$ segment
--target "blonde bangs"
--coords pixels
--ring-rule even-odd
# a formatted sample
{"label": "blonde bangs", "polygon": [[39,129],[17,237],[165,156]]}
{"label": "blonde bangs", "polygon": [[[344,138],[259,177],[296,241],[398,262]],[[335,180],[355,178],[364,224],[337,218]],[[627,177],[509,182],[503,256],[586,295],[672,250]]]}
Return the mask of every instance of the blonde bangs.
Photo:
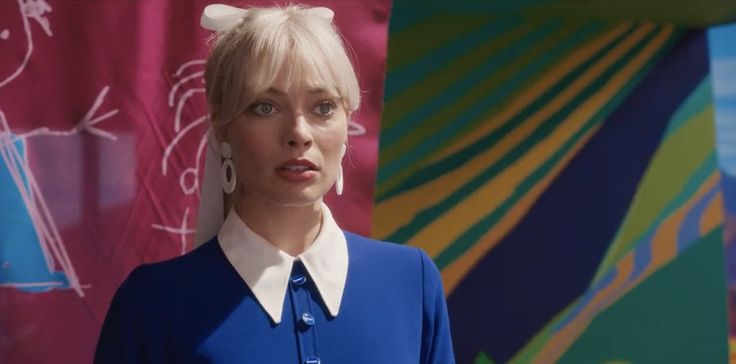
{"label": "blonde bangs", "polygon": [[309,88],[321,88],[341,99],[349,114],[359,109],[360,91],[356,75],[341,37],[331,23],[307,12],[305,7],[292,5],[285,8],[252,8],[237,27],[218,36],[208,61],[205,74],[208,101],[214,121],[225,123],[243,113],[259,94],[269,89],[281,71],[285,71],[287,84],[306,81]]}

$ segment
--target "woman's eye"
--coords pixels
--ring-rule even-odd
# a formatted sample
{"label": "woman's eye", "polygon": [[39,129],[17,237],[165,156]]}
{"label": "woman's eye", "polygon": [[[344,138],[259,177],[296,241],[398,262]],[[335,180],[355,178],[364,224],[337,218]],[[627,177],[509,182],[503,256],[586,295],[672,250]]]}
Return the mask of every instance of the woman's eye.
{"label": "woman's eye", "polygon": [[269,115],[273,114],[276,110],[274,105],[270,103],[264,102],[259,102],[261,103],[257,103],[253,104],[250,108],[250,111],[258,115],[266,116]]}
{"label": "woman's eye", "polygon": [[315,108],[315,112],[320,115],[323,116],[328,116],[332,114],[335,110],[337,106],[332,102],[326,101],[321,103]]}

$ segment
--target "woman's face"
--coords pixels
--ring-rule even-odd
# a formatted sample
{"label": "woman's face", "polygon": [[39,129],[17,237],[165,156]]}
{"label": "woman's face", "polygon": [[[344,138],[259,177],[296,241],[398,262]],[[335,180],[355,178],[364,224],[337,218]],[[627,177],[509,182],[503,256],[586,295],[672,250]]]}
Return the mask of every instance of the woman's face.
{"label": "woman's face", "polygon": [[323,88],[311,86],[305,78],[288,85],[283,70],[268,90],[256,96],[246,113],[228,124],[225,139],[232,146],[232,157],[238,181],[238,200],[236,204],[243,203],[247,205],[251,199],[286,206],[301,206],[320,202],[336,180],[337,167],[341,161],[341,152],[347,137],[348,116],[340,99]]}

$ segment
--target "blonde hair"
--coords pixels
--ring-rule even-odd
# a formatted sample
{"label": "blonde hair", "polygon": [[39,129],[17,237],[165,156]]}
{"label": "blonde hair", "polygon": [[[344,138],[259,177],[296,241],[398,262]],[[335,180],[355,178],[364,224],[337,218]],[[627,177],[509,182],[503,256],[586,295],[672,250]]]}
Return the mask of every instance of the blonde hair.
{"label": "blonde hair", "polygon": [[331,22],[308,11],[309,7],[298,5],[291,5],[281,8],[249,8],[239,24],[228,30],[215,35],[205,71],[206,93],[212,119],[216,124],[227,123],[245,112],[256,96],[270,87],[282,69],[288,72],[286,79],[288,84],[308,74],[311,78],[307,81],[341,98],[344,107],[349,115],[358,109],[360,100],[360,91],[356,75],[341,36]]}

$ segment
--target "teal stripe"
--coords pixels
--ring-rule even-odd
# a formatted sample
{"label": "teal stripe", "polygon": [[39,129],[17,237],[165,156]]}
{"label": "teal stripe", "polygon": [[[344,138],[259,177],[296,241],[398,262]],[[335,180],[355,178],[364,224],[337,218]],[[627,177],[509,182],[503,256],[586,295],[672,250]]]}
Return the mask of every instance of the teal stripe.
{"label": "teal stripe", "polygon": [[439,70],[445,69],[451,61],[456,60],[458,56],[466,53],[491,39],[520,26],[520,18],[509,18],[505,19],[490,19],[487,25],[465,35],[459,35],[457,39],[434,49],[413,62],[399,68],[391,70],[387,76],[384,99],[389,100]]}
{"label": "teal stripe", "polygon": [[[433,222],[454,206],[466,198],[524,155],[531,147],[546,137],[580,104],[586,99],[589,94],[593,93],[615,75],[616,71],[622,67],[631,56],[637,53],[655,36],[656,32],[652,32],[622,57],[617,60],[606,72],[593,83],[587,86],[573,102],[569,103],[545,122],[520,144],[491,166],[478,175],[472,178],[457,190],[436,204],[418,213],[411,222],[400,228],[385,240],[394,241],[407,241],[426,226]],[[607,115],[623,98],[623,93],[619,92],[613,97],[613,101],[601,108],[591,120],[599,121],[602,115]],[[625,88],[628,94],[629,88]]]}
{"label": "teal stripe", "polygon": [[[622,92],[617,93],[612,100],[602,108],[558,150],[542,165],[520,183],[513,194],[498,208],[470,228],[437,256],[435,261],[440,270],[444,268],[477,243],[480,238],[496,225],[512,206],[516,204],[537,182],[549,173],[572,148],[581,137],[593,127],[601,123],[623,102],[639,80],[635,77],[623,88]],[[650,34],[644,42],[639,44],[636,48],[642,47],[649,42]]]}
{"label": "teal stripe", "polygon": [[[417,187],[433,179],[437,176],[449,172],[458,168],[467,161],[484,152],[502,139],[509,133],[527,121],[531,115],[541,108],[577,79],[594,64],[600,60],[609,50],[617,45],[636,29],[632,27],[616,39],[606,48],[598,52],[592,57],[559,81],[552,87],[535,100],[526,108],[514,116],[504,125],[479,140],[435,163],[421,169],[397,186],[383,193],[377,194],[376,200],[380,201]],[[470,117],[486,114],[496,99],[488,101],[484,99],[475,107],[469,110]],[[402,156],[396,159],[405,160],[404,164],[416,161]],[[452,131],[443,130],[444,133],[452,133]],[[379,176],[379,183],[384,182]],[[491,93],[491,97],[497,96]],[[580,100],[579,96],[574,100]],[[387,166],[391,163],[399,163],[391,161]]]}
{"label": "teal stripe", "polygon": [[[389,160],[381,169],[382,173],[379,178],[379,183],[385,178],[391,178],[396,173],[402,170],[404,166],[419,162],[434,151],[441,145],[450,141],[466,132],[470,126],[484,120],[492,109],[496,108],[511,94],[529,83],[551,63],[581,43],[586,38],[600,29],[600,24],[592,24],[579,30],[555,45],[555,47],[535,58],[519,72],[508,74],[511,78],[493,90],[473,105],[454,118],[443,120],[443,124],[433,124],[442,127],[434,133],[424,138],[409,152],[401,154]],[[455,164],[452,168],[457,168],[460,164]]]}
{"label": "teal stripe", "polygon": [[485,79],[496,73],[498,69],[513,61],[523,53],[530,50],[548,33],[553,31],[560,26],[560,21],[546,24],[537,31],[515,42],[501,54],[491,54],[486,62],[475,69],[433,98],[417,109],[410,113],[399,121],[389,123],[394,126],[387,130],[382,130],[380,142],[381,148],[397,143],[406,135],[416,130],[429,117],[439,112],[450,104],[456,102],[470,89],[481,80]]}
{"label": "teal stripe", "polygon": [[433,17],[436,17],[440,14],[435,10],[424,8],[420,6],[404,7],[398,6],[395,3],[391,10],[389,25],[389,38],[396,33],[403,31],[420,23],[424,22]]}
{"label": "teal stripe", "polygon": [[395,0],[392,5],[389,26],[389,37],[395,35],[395,33],[402,32],[423,22],[437,20],[438,27],[447,25],[441,23],[442,18],[448,15],[457,16],[466,16],[464,15],[476,16],[479,14],[494,14],[497,16],[506,18],[511,17],[525,17],[524,12],[531,5],[542,3],[547,0],[526,0],[504,1],[496,1],[477,3],[463,2],[453,1],[443,2],[420,0]]}
{"label": "teal stripe", "polygon": [[548,0],[530,0],[500,1],[496,0],[468,1],[437,1],[415,0],[395,0],[393,3],[392,16],[397,17],[401,17],[416,13],[422,13],[445,14],[449,12],[458,13],[467,13],[471,14],[484,13],[500,14],[505,15],[522,13],[534,5],[544,4]]}
{"label": "teal stripe", "polygon": [[696,88],[688,97],[684,103],[676,111],[665,133],[665,138],[678,130],[691,119],[704,110],[707,106],[711,105],[713,99],[711,91],[711,80],[710,75],[707,75]]}
{"label": "teal stripe", "polygon": [[597,118],[592,118],[580,129],[575,133],[573,137],[564,143],[562,148],[558,149],[553,155],[527,177],[514,189],[514,193],[505,200],[500,206],[467,230],[435,258],[435,262],[441,270],[448,265],[458,257],[477,243],[479,239],[498,223],[518,201],[532,189],[536,183],[548,174],[574,146],[577,141],[594,126],[601,123],[602,117]]}

